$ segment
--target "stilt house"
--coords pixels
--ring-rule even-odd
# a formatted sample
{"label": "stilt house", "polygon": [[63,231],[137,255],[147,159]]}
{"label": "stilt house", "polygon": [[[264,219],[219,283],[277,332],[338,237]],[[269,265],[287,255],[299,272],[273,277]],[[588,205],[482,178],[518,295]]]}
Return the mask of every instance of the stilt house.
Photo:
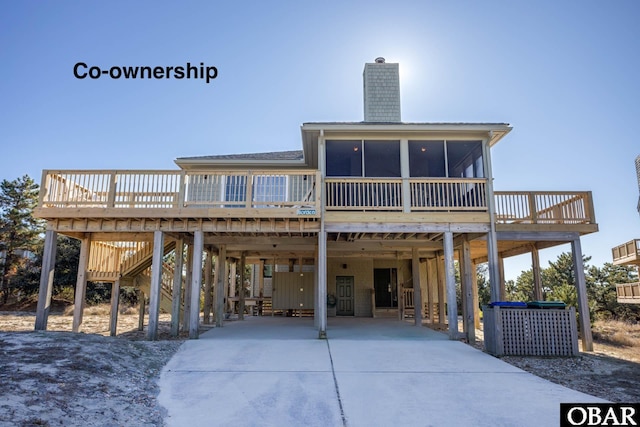
{"label": "stilt house", "polygon": [[[47,221],[46,239],[36,329],[46,329],[53,277],[57,233],[82,240],[73,330],[80,329],[87,281],[112,282],[116,292],[121,286],[136,286],[149,300],[148,338],[156,339],[160,307],[173,314],[173,331],[183,328],[196,338],[200,321],[221,327],[233,306],[240,317],[253,310],[313,316],[320,338],[326,335],[328,316],[390,316],[445,328],[452,339],[473,339],[479,315],[475,265],[488,262],[492,301],[504,300],[503,258],[531,252],[538,298],[542,300],[538,256],[538,250],[570,242],[573,251],[580,313],[588,313],[580,237],[598,230],[590,191],[496,191],[492,174],[491,149],[512,130],[506,123],[402,123],[400,110],[399,65],[378,58],[363,69],[364,120],[359,122],[309,122],[301,125],[302,149],[298,151],[178,158],[176,170],[44,170],[37,216]],[[586,349],[592,344],[588,317],[580,323]],[[461,287],[456,291],[455,262],[459,263]],[[112,333],[117,321],[117,297],[113,303]],[[464,319],[460,330],[457,317]],[[204,307],[199,303],[204,291]]]}

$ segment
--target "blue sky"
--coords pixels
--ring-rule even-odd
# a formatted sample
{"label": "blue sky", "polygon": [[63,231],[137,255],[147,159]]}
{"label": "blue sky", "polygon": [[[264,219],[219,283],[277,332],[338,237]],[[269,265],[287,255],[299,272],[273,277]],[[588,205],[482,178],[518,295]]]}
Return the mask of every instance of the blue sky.
{"label": "blue sky", "polygon": [[[379,56],[400,64],[403,121],[438,122],[508,122],[515,129],[492,150],[496,190],[592,190],[600,232],[583,238],[583,250],[596,266],[611,260],[610,247],[640,236],[640,218],[636,210],[638,190],[633,161],[640,152],[640,25],[640,2],[635,0],[599,1],[468,1],[320,2],[274,2],[226,1],[0,2],[0,179],[14,179],[27,173],[39,182],[42,169],[175,169],[174,158],[187,156],[300,149],[300,124],[308,121],[362,121],[362,71],[365,63]],[[201,62],[218,68],[218,77],[208,85],[202,80],[149,80],[75,79],[72,66],[80,61],[105,68],[113,66],[174,66]],[[531,264],[529,256],[506,260],[507,278],[515,278],[518,272]],[[569,246],[541,251],[543,265]]]}

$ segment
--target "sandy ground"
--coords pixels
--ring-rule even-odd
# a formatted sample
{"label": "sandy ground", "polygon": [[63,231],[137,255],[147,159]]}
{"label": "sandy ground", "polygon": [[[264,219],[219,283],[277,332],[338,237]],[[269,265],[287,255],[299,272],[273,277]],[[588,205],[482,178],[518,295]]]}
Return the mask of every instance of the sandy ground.
{"label": "sandy ground", "polygon": [[[161,315],[158,342],[144,341],[145,331],[137,331],[138,316],[134,314],[120,314],[118,325],[118,338],[109,337],[109,319],[102,309],[93,314],[89,308],[85,314],[81,334],[71,334],[72,315],[50,314],[47,332],[33,332],[35,317],[33,313],[0,311],[0,426],[155,426],[163,424],[163,410],[157,403],[157,382],[162,368],[182,344],[184,337],[178,340],[169,338],[169,315]],[[572,358],[503,357],[502,360],[549,380],[583,392],[615,402],[640,402],[640,353],[637,348],[621,347],[596,343],[595,352]]]}
{"label": "sandy ground", "polygon": [[145,331],[137,331],[138,315],[119,315],[118,332],[122,334],[115,338],[109,337],[108,315],[85,315],[81,334],[71,333],[72,315],[50,314],[47,332],[32,332],[36,319],[32,313],[0,312],[0,426],[157,426],[163,424],[163,410],[155,401],[158,393],[157,380],[162,368],[182,344],[182,340],[169,340],[169,317],[161,315],[160,334],[161,341],[151,342],[143,340]]}

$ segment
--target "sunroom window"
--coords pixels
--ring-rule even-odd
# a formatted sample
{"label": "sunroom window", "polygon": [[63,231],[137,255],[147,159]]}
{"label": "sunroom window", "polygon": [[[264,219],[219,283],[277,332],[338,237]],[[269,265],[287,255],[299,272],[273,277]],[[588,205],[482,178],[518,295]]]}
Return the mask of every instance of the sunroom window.
{"label": "sunroom window", "polygon": [[484,178],[484,171],[482,155],[482,141],[456,141],[452,140],[442,141],[427,141],[409,141],[409,168],[411,177],[420,177],[437,178],[441,177],[458,178]]}
{"label": "sunroom window", "polygon": [[326,175],[332,177],[401,177],[400,152],[400,141],[376,140],[328,140],[326,144]]}
{"label": "sunroom window", "polygon": [[446,177],[445,160],[445,154],[444,141],[409,141],[409,168],[411,177],[430,177],[435,178],[442,177]]}
{"label": "sunroom window", "polygon": [[482,145],[481,141],[447,141],[446,147],[447,151],[448,171],[449,177],[478,178],[484,178],[484,172],[483,168],[477,166],[482,165]]}
{"label": "sunroom window", "polygon": [[362,176],[362,141],[358,140],[342,140],[338,141],[326,141],[326,175],[335,177]]}
{"label": "sunroom window", "polygon": [[400,152],[400,145],[399,141],[364,141],[364,168],[366,177],[401,177]]}

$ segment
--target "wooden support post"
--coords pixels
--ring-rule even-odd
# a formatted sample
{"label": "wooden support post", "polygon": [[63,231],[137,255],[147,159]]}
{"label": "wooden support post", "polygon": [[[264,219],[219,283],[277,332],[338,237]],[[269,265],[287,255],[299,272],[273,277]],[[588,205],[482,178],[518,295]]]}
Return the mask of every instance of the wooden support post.
{"label": "wooden support post", "polygon": [[414,298],[414,326],[422,326],[422,303],[421,280],[420,270],[419,251],[415,246],[412,250],[412,270]]}
{"label": "wooden support post", "polygon": [[491,158],[491,153],[489,141],[485,139],[482,144],[485,177],[487,178],[486,185],[487,206],[490,220],[490,229],[487,235],[488,266],[490,281],[490,301],[501,301],[500,286],[502,280],[500,272],[498,257],[498,245],[496,227],[496,220],[497,214],[496,203],[493,186],[493,180]]}
{"label": "wooden support post", "polygon": [[504,257],[500,254],[498,254],[499,281],[499,297],[501,301],[505,301],[507,299],[506,290],[506,286],[504,270]]}
{"label": "wooden support post", "polygon": [[203,252],[204,234],[202,230],[196,230],[194,233],[194,237],[192,263],[192,280],[190,284],[191,290],[190,316],[189,325],[189,339],[197,339],[199,330],[200,305],[200,301],[202,278],[202,270]]}
{"label": "wooden support post", "polygon": [[318,286],[319,290],[318,294],[319,300],[319,339],[326,339],[327,321],[327,258],[326,241],[327,233],[321,225],[322,229],[318,234]]}
{"label": "wooden support post", "polygon": [[45,234],[44,248],[41,273],[38,299],[35,326],[35,330],[46,330],[50,308],[55,268],[55,263],[57,244],[57,232],[48,229]]}
{"label": "wooden support post", "polygon": [[211,305],[212,317],[212,321],[215,325],[216,314],[217,310],[217,295],[219,272],[218,268],[219,266],[218,261],[219,257],[216,253],[215,259],[212,258],[212,265],[215,266],[213,274],[212,287],[212,298]]}
{"label": "wooden support post", "polygon": [[244,279],[245,273],[245,265],[246,259],[243,251],[240,258],[238,269],[239,269],[239,284],[240,284],[238,293],[239,297],[238,310],[238,320],[244,320],[245,300],[245,277]]}
{"label": "wooden support post", "polygon": [[180,238],[176,240],[175,255],[175,261],[172,294],[171,330],[171,335],[176,338],[179,334],[180,326],[180,315],[182,303],[182,293],[183,289],[182,285],[183,281],[184,253],[184,238]]}
{"label": "wooden support post", "polygon": [[533,244],[531,253],[532,257],[532,266],[534,286],[534,294],[533,296],[535,300],[539,301],[543,300],[541,276],[539,254],[539,252],[535,244]]}
{"label": "wooden support post", "polygon": [[502,281],[500,273],[500,264],[497,246],[497,237],[495,231],[491,230],[487,235],[488,265],[490,280],[490,301],[492,302],[501,300],[501,285]]}
{"label": "wooden support post", "polygon": [[[317,196],[316,200],[320,209],[321,214],[320,223],[320,230],[318,234],[317,256],[318,258],[317,268],[318,284],[318,313],[313,315],[318,316],[318,330],[320,339],[326,339],[327,313],[327,234],[325,228],[324,214],[326,203],[326,191],[318,186],[316,192]],[[316,176],[318,179],[318,184],[322,183],[321,177],[326,176],[324,131],[321,128],[318,140],[318,163],[320,170]]]}
{"label": "wooden support post", "polygon": [[262,298],[264,297],[264,275],[265,261],[266,260],[262,259],[260,260],[259,269],[260,269],[258,277],[259,281],[259,297]]}
{"label": "wooden support post", "polygon": [[[224,265],[225,267],[223,271],[225,287],[224,288],[224,295],[225,301],[226,301],[228,305],[229,303],[228,299],[230,298],[229,290],[230,286],[231,274],[231,269],[233,261],[233,259],[229,258],[230,259],[225,259],[225,263]],[[232,314],[228,311],[225,311],[225,317],[227,313]]]}
{"label": "wooden support post", "polygon": [[256,285],[254,272],[255,272],[256,267],[255,263],[248,262],[247,264],[246,262],[246,267],[249,271],[249,273],[247,279],[247,285],[248,295],[246,295],[250,298],[256,298]]}
{"label": "wooden support post", "polygon": [[272,260],[272,286],[271,293],[272,291],[271,310],[271,316],[274,317],[275,315],[275,311],[273,307],[273,276],[275,273],[277,269],[277,259],[275,256]]}
{"label": "wooden support post", "polygon": [[466,235],[462,242],[461,257],[461,278],[462,284],[461,289],[465,297],[464,300],[463,310],[465,322],[466,333],[469,344],[474,344],[476,339],[475,332],[474,309],[473,284],[473,278],[474,272],[472,269],[472,265],[469,240]]}
{"label": "wooden support post", "polygon": [[473,305],[473,309],[474,325],[475,329],[480,329],[480,317],[479,296],[477,276],[477,266],[473,261],[471,265],[472,279],[472,289],[473,299],[472,303]]}
{"label": "wooden support post", "polygon": [[[258,315],[262,317],[263,311],[264,285],[264,274],[265,260],[261,259],[259,264],[258,281],[259,291],[259,295],[260,300],[258,302]],[[317,254],[316,256],[316,273],[317,271]],[[316,275],[316,282],[317,280],[317,273]],[[317,291],[317,284],[316,289]],[[317,297],[316,300],[317,303]]]}
{"label": "wooden support post", "polygon": [[205,284],[204,289],[204,296],[203,319],[203,324],[211,324],[212,300],[212,289],[213,285],[212,280],[213,275],[212,272],[212,250],[207,250],[205,259],[204,280]]}
{"label": "wooden support post", "polygon": [[453,239],[452,232],[446,231],[444,234],[444,252],[445,274],[445,278],[447,301],[447,310],[449,334],[449,339],[458,339],[458,319],[456,293],[454,254]]}
{"label": "wooden support post", "polygon": [[467,328],[467,309],[466,311],[467,303],[466,286],[464,274],[464,261],[462,255],[462,251],[461,249],[457,251],[456,250],[459,262],[458,262],[460,281],[461,312],[460,315],[462,319],[462,328],[463,334],[466,338]]}
{"label": "wooden support post", "polygon": [[110,322],[110,336],[116,336],[117,330],[117,325],[119,305],[120,281],[119,279],[112,283],[111,294]]}
{"label": "wooden support post", "polygon": [[222,327],[224,322],[225,292],[225,286],[226,282],[225,278],[226,264],[226,249],[225,245],[221,245],[219,248],[216,266],[216,273],[218,280],[216,284],[216,303],[215,318],[217,327]]}
{"label": "wooden support post", "polygon": [[81,245],[78,264],[77,277],[74,302],[74,311],[72,327],[72,332],[79,332],[81,323],[82,323],[86,297],[86,289],[87,285],[86,274],[88,265],[91,240],[91,236],[87,235],[81,239]]}
{"label": "wooden support post", "polygon": [[191,302],[191,285],[193,274],[193,250],[194,252],[193,244],[187,244],[186,269],[186,273],[184,285],[184,300],[183,304],[182,325],[181,332],[188,332],[190,324]]}
{"label": "wooden support post", "polygon": [[436,260],[436,272],[438,283],[438,309],[439,311],[438,316],[439,320],[439,324],[443,325],[445,324],[446,310],[446,289],[445,268],[445,264],[444,257],[441,259],[439,255]]}
{"label": "wooden support post", "polygon": [[578,300],[579,317],[580,329],[582,337],[582,347],[583,351],[593,351],[593,341],[590,320],[589,310],[586,286],[586,281],[584,271],[583,257],[581,247],[581,242],[578,235],[571,243],[575,282]]}
{"label": "wooden support post", "polygon": [[406,301],[404,297],[404,285],[405,283],[401,264],[400,259],[400,254],[396,251],[396,289],[398,304],[398,320],[404,320],[405,317]]}
{"label": "wooden support post", "polygon": [[318,258],[318,248],[316,247],[314,251],[314,327],[318,330],[320,325],[319,318],[319,306],[320,302],[319,297],[319,277],[318,273],[319,269]]}
{"label": "wooden support post", "polygon": [[409,144],[408,139],[400,139],[400,162],[401,166],[402,188],[402,195],[401,199],[403,204],[403,213],[411,213],[411,202],[412,198],[411,196],[410,175]]}
{"label": "wooden support post", "polygon": [[428,301],[428,314],[429,322],[433,325],[435,321],[435,300],[437,293],[437,270],[436,268],[437,259],[426,259],[427,282],[428,290],[427,295]]}
{"label": "wooden support post", "polygon": [[146,308],[145,309],[146,298],[143,291],[139,289],[137,292],[139,303],[139,312],[138,327],[138,331],[143,331],[144,327],[144,319]]}
{"label": "wooden support post", "polygon": [[228,298],[228,311],[234,314],[236,307],[236,302],[232,300],[236,297],[237,277],[237,259],[232,259],[229,264],[229,271],[230,269],[229,275]]}
{"label": "wooden support post", "polygon": [[149,322],[147,336],[148,340],[156,340],[158,332],[159,313],[162,283],[163,257],[164,253],[164,233],[158,230],[154,232],[154,237],[152,261],[151,272],[149,306]]}

